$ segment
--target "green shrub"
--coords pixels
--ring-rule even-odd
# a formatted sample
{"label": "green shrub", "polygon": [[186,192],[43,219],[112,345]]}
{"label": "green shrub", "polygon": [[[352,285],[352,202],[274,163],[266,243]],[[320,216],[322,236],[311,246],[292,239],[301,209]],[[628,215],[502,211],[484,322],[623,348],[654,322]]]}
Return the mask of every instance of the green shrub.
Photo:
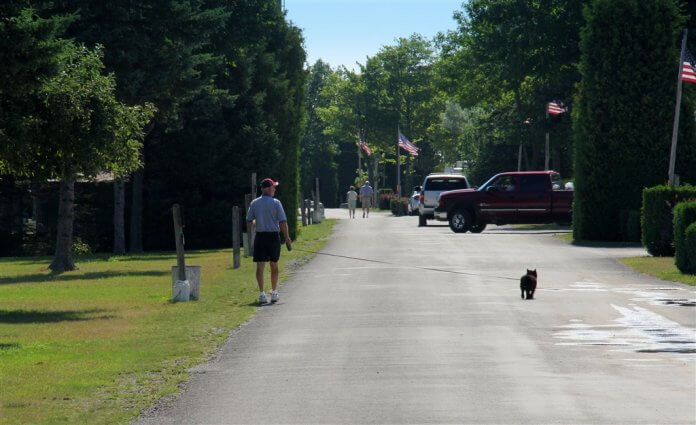
{"label": "green shrub", "polygon": [[696,262],[692,261],[695,255],[693,251],[689,253],[686,241],[686,231],[689,226],[696,222],[696,201],[686,201],[678,204],[674,209],[674,233],[675,263],[678,269],[684,273],[696,273]]}
{"label": "green shrub", "polygon": [[696,223],[691,223],[686,229],[684,237],[684,246],[685,248],[684,253],[685,261],[688,265],[688,271],[682,271],[686,273],[692,274],[696,274]]}
{"label": "green shrub", "polygon": [[75,256],[80,256],[87,255],[92,253],[91,247],[79,237],[74,237],[72,248],[72,254]]}
{"label": "green shrub", "polygon": [[394,197],[390,199],[390,208],[393,215],[398,216],[402,216],[408,214],[408,198],[398,198]]}
{"label": "green shrub", "polygon": [[673,215],[672,211],[675,205],[682,201],[689,199],[696,199],[696,186],[686,185],[675,187],[660,185],[644,189],[641,212],[641,223],[642,243],[652,256],[674,256],[673,229]]}

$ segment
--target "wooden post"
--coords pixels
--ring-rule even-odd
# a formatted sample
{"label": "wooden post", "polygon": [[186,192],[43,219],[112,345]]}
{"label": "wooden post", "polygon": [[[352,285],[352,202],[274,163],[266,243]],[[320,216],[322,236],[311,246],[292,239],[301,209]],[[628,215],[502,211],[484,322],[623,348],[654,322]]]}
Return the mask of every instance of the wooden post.
{"label": "wooden post", "polygon": [[257,176],[256,172],[253,172],[251,175],[251,190],[252,200],[256,198],[257,196]]}
{"label": "wooden post", "polygon": [[312,191],[312,201],[311,205],[312,209],[310,216],[312,217],[312,224],[316,223],[317,222],[316,218],[317,210],[317,195],[315,191]]}
{"label": "wooden post", "polygon": [[319,206],[320,202],[320,194],[319,181],[319,177],[315,178],[315,182],[316,190],[315,188],[316,193],[315,210],[315,214],[316,216],[314,221],[319,222],[317,223],[321,222],[321,217],[319,216],[320,212]]}
{"label": "wooden post", "polygon": [[306,204],[303,193],[302,195],[301,193],[301,211],[302,227],[307,226],[306,206]]}
{"label": "wooden post", "polygon": [[174,225],[175,237],[177,256],[178,276],[178,280],[182,281],[186,281],[186,272],[184,252],[184,237],[179,204],[174,204],[172,209]]}
{"label": "wooden post", "polygon": [[[244,235],[244,253],[245,257],[251,256],[251,239],[250,235],[252,230],[248,228]],[[251,194],[245,194],[245,222],[246,220],[246,212],[248,212],[251,201]]]}
{"label": "wooden post", "polygon": [[241,266],[240,251],[240,224],[239,207],[234,205],[233,210],[233,221],[232,225],[233,233],[232,237],[233,243],[233,268],[236,269]]}

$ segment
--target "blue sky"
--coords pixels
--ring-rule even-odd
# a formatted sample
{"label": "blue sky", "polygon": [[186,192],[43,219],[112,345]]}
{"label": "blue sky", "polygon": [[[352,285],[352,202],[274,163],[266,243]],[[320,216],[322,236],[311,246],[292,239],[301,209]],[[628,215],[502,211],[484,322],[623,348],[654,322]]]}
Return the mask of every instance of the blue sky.
{"label": "blue sky", "polygon": [[343,64],[350,69],[356,69],[355,61],[365,64],[365,56],[372,56],[379,51],[382,46],[393,44],[395,39],[417,33],[432,38],[437,32],[457,28],[452,16],[453,12],[461,8],[462,0],[285,0],[288,19],[303,30],[308,58],[310,64],[320,58],[335,67]]}

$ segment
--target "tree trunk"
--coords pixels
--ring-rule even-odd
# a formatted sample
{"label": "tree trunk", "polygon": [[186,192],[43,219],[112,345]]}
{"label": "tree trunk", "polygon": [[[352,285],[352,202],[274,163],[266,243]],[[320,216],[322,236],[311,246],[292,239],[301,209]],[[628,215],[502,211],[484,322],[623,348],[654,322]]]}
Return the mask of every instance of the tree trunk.
{"label": "tree trunk", "polygon": [[132,199],[131,210],[130,235],[130,253],[143,253],[142,232],[142,211],[143,189],[143,184],[144,170],[142,168],[133,173]]}
{"label": "tree trunk", "polygon": [[551,150],[551,169],[560,173],[561,173],[561,157],[559,148],[554,148],[552,149]]}
{"label": "tree trunk", "polygon": [[74,191],[75,175],[61,181],[60,186],[57,237],[55,255],[53,261],[49,267],[55,273],[60,273],[67,271],[75,270],[76,268],[72,258],[73,229],[74,213]]}
{"label": "tree trunk", "polygon": [[125,219],[124,221],[125,213],[125,184],[123,179],[119,178],[114,181],[114,215],[113,219],[114,223],[114,238],[113,253],[117,255],[124,255],[126,250],[125,243]]}

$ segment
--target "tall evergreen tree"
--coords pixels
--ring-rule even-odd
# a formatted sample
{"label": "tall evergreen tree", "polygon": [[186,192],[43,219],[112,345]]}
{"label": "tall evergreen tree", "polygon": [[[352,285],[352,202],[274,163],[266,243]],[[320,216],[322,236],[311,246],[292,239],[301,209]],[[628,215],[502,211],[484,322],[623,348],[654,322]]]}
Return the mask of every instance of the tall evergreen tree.
{"label": "tall evergreen tree", "polygon": [[580,71],[582,76],[578,92],[574,117],[575,131],[575,192],[573,216],[573,229],[575,239],[600,240],[616,240],[620,238],[620,210],[640,209],[643,188],[664,182],[667,176],[675,96],[675,82],[678,52],[676,47],[681,19],[678,8],[673,0],[642,1],[638,0],[595,0],[585,11],[586,27],[582,30]]}

